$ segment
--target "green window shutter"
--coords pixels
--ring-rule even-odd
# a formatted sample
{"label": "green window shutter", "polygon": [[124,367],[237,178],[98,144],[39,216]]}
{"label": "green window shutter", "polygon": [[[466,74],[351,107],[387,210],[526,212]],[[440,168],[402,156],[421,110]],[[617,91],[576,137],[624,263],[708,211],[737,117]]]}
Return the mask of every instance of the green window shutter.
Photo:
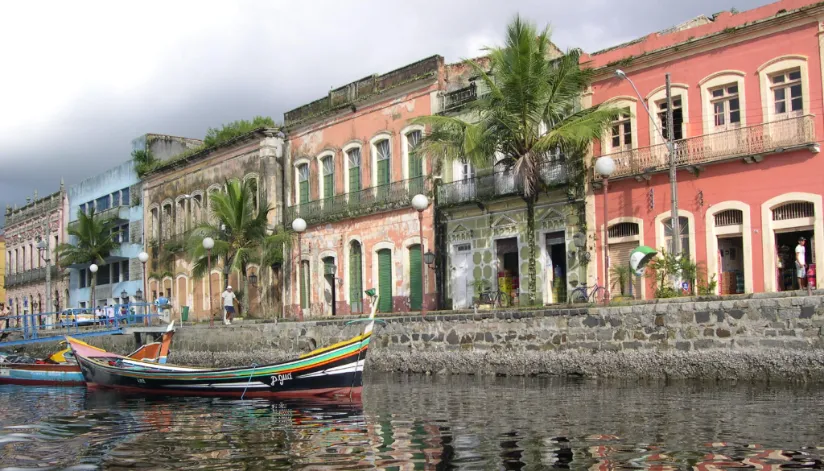
{"label": "green window shutter", "polygon": [[421,245],[415,245],[410,247],[409,252],[410,268],[409,266],[410,278],[410,310],[420,310],[422,305],[423,293],[422,294],[423,285],[421,267]]}
{"label": "green window shutter", "polygon": [[324,198],[332,198],[334,194],[334,174],[329,174],[324,176]]}
{"label": "green window shutter", "polygon": [[301,300],[301,307],[304,309],[308,309],[309,305],[309,264],[306,262],[301,262],[300,267],[300,278]]}
{"label": "green window shutter", "polygon": [[389,159],[381,160],[377,163],[378,168],[377,177],[377,185],[386,185],[390,183],[389,166]]}
{"label": "green window shutter", "polygon": [[378,307],[381,312],[392,312],[392,261],[391,252],[388,248],[378,251],[378,266],[379,270],[378,279],[378,292],[380,297]]}
{"label": "green window shutter", "polygon": [[301,182],[300,183],[300,204],[306,203],[309,202],[309,182],[307,181],[303,181]]}
{"label": "green window shutter", "polygon": [[409,179],[421,177],[423,174],[422,163],[422,159],[419,157],[417,152],[410,151],[408,159]]}
{"label": "green window shutter", "polygon": [[350,279],[350,302],[352,312],[363,312],[362,303],[363,296],[362,281],[362,274],[361,249],[360,245],[353,244],[350,253],[350,265],[349,269]]}
{"label": "green window shutter", "polygon": [[349,192],[353,193],[361,190],[361,182],[360,167],[349,167]]}

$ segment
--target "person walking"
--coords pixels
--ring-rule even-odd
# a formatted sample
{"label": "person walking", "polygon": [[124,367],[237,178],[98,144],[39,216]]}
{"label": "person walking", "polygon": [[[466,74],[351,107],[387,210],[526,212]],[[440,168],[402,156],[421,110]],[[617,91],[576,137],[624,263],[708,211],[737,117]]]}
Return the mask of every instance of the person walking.
{"label": "person walking", "polygon": [[221,295],[223,300],[224,312],[223,321],[225,325],[231,325],[232,318],[235,311],[234,306],[234,301],[236,300],[236,296],[233,291],[231,285],[228,285],[225,290]]}
{"label": "person walking", "polygon": [[807,287],[806,278],[806,239],[803,237],[799,237],[798,244],[795,249],[796,259],[795,257],[796,275],[798,279],[799,289],[803,289]]}

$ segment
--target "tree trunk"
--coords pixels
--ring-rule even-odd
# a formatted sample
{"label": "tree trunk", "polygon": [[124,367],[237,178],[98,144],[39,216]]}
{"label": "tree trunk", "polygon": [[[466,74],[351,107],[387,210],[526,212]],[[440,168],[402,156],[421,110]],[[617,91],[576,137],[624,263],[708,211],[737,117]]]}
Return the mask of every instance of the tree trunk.
{"label": "tree trunk", "polygon": [[535,201],[531,198],[526,200],[527,208],[527,230],[528,252],[529,259],[528,262],[528,278],[529,282],[528,289],[529,305],[535,305],[535,297],[537,290],[536,250],[535,231]]}
{"label": "tree trunk", "polygon": [[95,306],[94,302],[95,303],[94,299],[95,297],[96,277],[96,273],[92,273],[91,279],[92,277],[90,288],[90,301],[89,306],[91,309],[92,314],[94,314]]}

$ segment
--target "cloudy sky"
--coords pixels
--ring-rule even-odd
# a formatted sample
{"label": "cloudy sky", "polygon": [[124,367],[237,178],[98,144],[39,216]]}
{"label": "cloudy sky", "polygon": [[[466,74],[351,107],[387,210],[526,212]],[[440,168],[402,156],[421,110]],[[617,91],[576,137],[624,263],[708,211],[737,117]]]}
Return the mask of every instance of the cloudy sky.
{"label": "cloudy sky", "polygon": [[579,47],[591,52],[677,24],[693,17],[731,8],[742,10],[765,4],[768,0],[505,0],[422,0],[401,2],[380,0],[318,1],[313,0],[227,1],[38,1],[0,3],[0,209],[7,204],[22,204],[35,189],[42,195],[57,190],[61,176],[68,186],[128,159],[131,140],[147,131],[200,138],[208,127],[256,115],[268,115],[280,122],[283,112],[325,95],[329,89],[373,73],[381,73],[437,53],[451,61],[476,55],[482,46],[498,43],[508,20],[517,12],[541,25],[551,24],[554,42],[562,48]]}

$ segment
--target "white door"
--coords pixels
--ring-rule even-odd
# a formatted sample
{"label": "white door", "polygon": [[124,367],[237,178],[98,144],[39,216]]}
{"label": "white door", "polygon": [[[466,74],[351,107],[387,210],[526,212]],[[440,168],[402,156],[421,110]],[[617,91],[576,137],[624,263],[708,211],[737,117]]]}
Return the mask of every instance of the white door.
{"label": "white door", "polygon": [[472,300],[473,293],[472,286],[472,263],[471,244],[461,244],[455,246],[452,269],[452,291],[453,309],[466,309],[470,307]]}

